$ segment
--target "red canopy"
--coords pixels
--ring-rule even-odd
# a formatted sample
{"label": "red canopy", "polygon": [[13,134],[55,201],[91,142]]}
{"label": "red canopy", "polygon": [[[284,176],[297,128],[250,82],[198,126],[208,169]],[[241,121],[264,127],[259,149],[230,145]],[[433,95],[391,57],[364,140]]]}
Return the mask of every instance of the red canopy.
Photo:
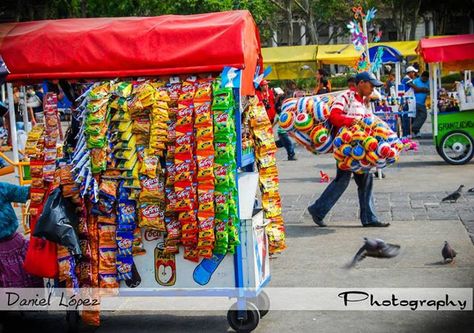
{"label": "red canopy", "polygon": [[424,38],[420,40],[417,50],[419,54],[423,57],[424,61],[428,63],[435,62],[447,62],[460,61],[474,59],[474,34],[450,36],[435,38]]}
{"label": "red canopy", "polygon": [[31,22],[0,24],[0,53],[11,73],[8,77],[8,81],[40,79],[77,78],[105,78],[137,76],[151,76],[221,71],[225,65],[243,69],[242,78],[242,94],[253,94],[253,79],[257,63],[262,64],[258,29],[249,11],[230,11],[224,12],[184,16],[178,15],[169,15],[157,17],[97,18],[35,21]]}

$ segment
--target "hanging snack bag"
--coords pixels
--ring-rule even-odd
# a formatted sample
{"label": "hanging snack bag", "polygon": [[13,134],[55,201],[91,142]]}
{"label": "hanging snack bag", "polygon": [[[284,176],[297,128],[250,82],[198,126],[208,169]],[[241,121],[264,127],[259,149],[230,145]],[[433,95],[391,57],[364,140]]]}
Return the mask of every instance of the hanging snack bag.
{"label": "hanging snack bag", "polygon": [[141,191],[139,195],[139,202],[164,202],[165,200],[164,178],[162,177],[150,178],[145,176],[141,176],[140,179],[141,187]]}
{"label": "hanging snack bag", "polygon": [[194,103],[195,121],[195,127],[208,126],[213,123],[212,122],[211,103],[210,101],[206,101],[200,102],[195,101]]}
{"label": "hanging snack bag", "polygon": [[232,92],[232,88],[223,88],[213,91],[213,95],[212,110],[227,110],[230,108],[232,109],[234,105],[233,95]]}
{"label": "hanging snack bag", "polygon": [[193,101],[191,100],[182,100],[184,101],[180,101],[178,105],[178,109],[176,115],[176,126],[187,125],[191,125],[193,120],[194,106]]}
{"label": "hanging snack bag", "polygon": [[164,210],[160,204],[148,203],[141,203],[139,210],[140,214],[140,218],[139,227],[141,228],[145,227],[165,232],[166,230],[164,219]]}
{"label": "hanging snack bag", "polygon": [[134,241],[133,231],[128,231],[118,230],[116,233],[117,250],[118,250],[117,254],[120,256],[131,256],[132,254],[133,241]]}
{"label": "hanging snack bag", "polygon": [[193,99],[195,94],[196,88],[195,77],[194,80],[188,78],[187,80],[182,83],[181,89],[179,95],[179,101],[189,100]]}
{"label": "hanging snack bag", "polygon": [[133,256],[146,254],[146,250],[144,249],[144,245],[142,239],[141,233],[141,229],[137,227],[134,231],[133,233],[133,237],[132,252]]}

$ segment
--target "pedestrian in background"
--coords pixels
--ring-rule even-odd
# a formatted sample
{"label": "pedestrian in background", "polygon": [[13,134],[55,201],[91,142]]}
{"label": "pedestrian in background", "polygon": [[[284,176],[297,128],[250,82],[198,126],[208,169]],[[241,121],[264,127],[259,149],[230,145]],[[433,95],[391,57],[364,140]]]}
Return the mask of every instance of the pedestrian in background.
{"label": "pedestrian in background", "polygon": [[412,128],[414,138],[420,138],[421,136],[420,132],[421,128],[426,120],[427,116],[426,100],[427,96],[430,91],[429,80],[429,73],[425,70],[420,77],[416,78],[413,82],[415,94],[416,106],[416,115],[413,121]]}
{"label": "pedestrian in background", "polygon": [[419,71],[414,67],[409,65],[406,69],[406,76],[402,79],[401,84],[403,84],[405,88],[405,94],[404,92],[405,102],[403,106],[402,123],[402,136],[407,137],[411,136],[411,118],[414,118],[416,114],[416,103],[414,100],[415,96],[414,93],[415,93],[413,81],[416,77],[416,73]]}
{"label": "pedestrian in background", "polygon": [[19,224],[16,214],[11,204],[13,202],[26,203],[30,196],[30,188],[25,186],[18,186],[7,183],[0,182],[0,287],[5,288],[19,288],[32,287],[43,288],[43,279],[32,276],[25,272],[23,265],[29,242],[17,231]]}
{"label": "pedestrian in background", "polygon": [[324,69],[321,68],[317,70],[316,75],[316,84],[315,88],[313,92],[315,94],[317,94],[319,89],[320,90],[323,87],[322,82],[323,80],[327,80],[327,84],[326,84],[328,92],[330,92],[332,91],[332,87],[331,82],[329,79],[328,74]]}
{"label": "pedestrian in background", "polygon": [[330,92],[329,85],[329,81],[327,79],[323,78],[320,83],[320,86],[318,88],[316,93],[317,95],[321,94],[325,94]]}
{"label": "pedestrian in background", "polygon": [[273,90],[269,88],[268,83],[268,81],[264,80],[262,80],[259,86],[256,91],[256,94],[260,102],[263,104],[265,108],[270,121],[273,124],[275,120],[276,113],[275,106],[275,99],[274,95]]}

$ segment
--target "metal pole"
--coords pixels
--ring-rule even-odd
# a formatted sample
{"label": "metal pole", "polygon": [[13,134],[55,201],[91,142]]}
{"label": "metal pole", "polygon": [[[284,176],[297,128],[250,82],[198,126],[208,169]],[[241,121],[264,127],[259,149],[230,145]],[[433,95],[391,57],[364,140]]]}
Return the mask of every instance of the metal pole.
{"label": "metal pole", "polygon": [[8,104],[9,112],[10,128],[12,147],[13,156],[13,160],[15,163],[19,163],[18,146],[17,137],[16,124],[14,104],[13,93],[13,87],[11,83],[7,83]]}
{"label": "metal pole", "polygon": [[366,60],[368,65],[370,65],[369,47],[368,39],[367,26],[367,22],[363,17],[362,22],[363,33],[366,38],[366,42],[364,48],[365,48],[364,52],[366,56]]}
{"label": "metal pole", "polygon": [[432,81],[433,83],[430,88],[430,92],[432,97],[432,101],[431,105],[434,116],[433,133],[435,138],[438,134],[438,107],[437,109],[438,102],[437,98],[438,84],[438,67],[439,69],[438,63],[433,63],[431,67],[432,77]]}
{"label": "metal pole", "polygon": [[398,85],[399,85],[401,81],[401,77],[400,73],[401,69],[400,62],[396,62],[398,63],[395,63],[395,86],[396,96],[398,96]]}
{"label": "metal pole", "polygon": [[20,98],[21,103],[20,104],[22,111],[23,120],[24,124],[24,130],[27,134],[30,130],[29,127],[28,110],[27,101],[26,90],[25,86],[21,86],[20,91]]}
{"label": "metal pole", "polygon": [[4,102],[5,102],[6,98],[6,95],[5,86],[3,83],[1,86],[1,101]]}

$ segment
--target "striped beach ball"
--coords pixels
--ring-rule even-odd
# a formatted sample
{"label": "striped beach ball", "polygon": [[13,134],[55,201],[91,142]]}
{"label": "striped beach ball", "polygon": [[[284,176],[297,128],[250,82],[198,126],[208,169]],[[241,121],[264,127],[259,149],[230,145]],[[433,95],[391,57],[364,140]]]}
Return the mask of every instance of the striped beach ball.
{"label": "striped beach ball", "polygon": [[296,115],[296,118],[294,124],[295,129],[305,132],[310,130],[313,126],[314,123],[312,118],[306,113],[300,113]]}
{"label": "striped beach ball", "polygon": [[279,124],[282,129],[287,130],[287,131],[292,129],[294,127],[295,117],[294,113],[292,112],[282,112],[280,115],[279,120]]}

